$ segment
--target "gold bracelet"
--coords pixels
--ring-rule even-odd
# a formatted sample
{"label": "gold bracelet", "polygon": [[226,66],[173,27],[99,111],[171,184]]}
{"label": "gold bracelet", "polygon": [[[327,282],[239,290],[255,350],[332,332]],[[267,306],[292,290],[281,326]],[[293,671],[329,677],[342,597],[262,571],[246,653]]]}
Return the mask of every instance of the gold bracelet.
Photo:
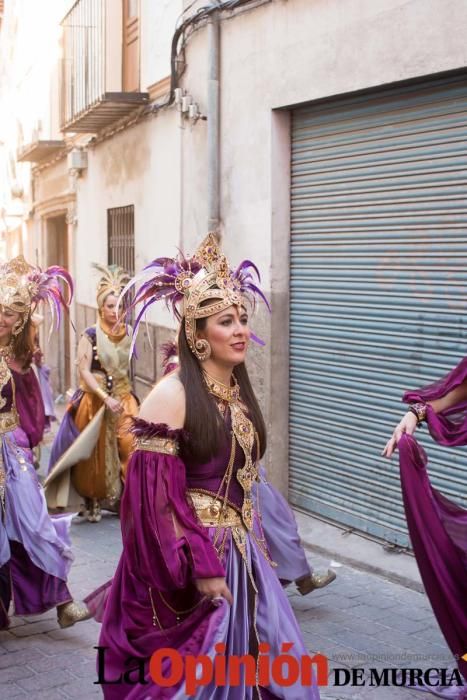
{"label": "gold bracelet", "polygon": [[110,397],[109,396],[102,388],[98,387],[96,388],[94,392],[104,403],[106,399],[106,398]]}
{"label": "gold bracelet", "polygon": [[419,425],[426,419],[427,405],[421,402],[417,402],[410,405],[408,410],[416,416],[417,420],[417,425]]}

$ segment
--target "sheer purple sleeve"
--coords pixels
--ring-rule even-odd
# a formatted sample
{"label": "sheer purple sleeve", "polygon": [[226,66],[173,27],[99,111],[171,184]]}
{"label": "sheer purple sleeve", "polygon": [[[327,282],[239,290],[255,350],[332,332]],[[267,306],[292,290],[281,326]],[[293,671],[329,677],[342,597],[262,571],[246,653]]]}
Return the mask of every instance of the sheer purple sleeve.
{"label": "sheer purple sleeve", "polygon": [[[138,448],[133,454],[129,462],[121,508],[122,533],[125,556],[130,558],[131,567],[138,572],[138,578],[143,579],[147,585],[168,591],[185,587],[196,578],[224,577],[225,572],[206,529],[198,520],[195,512],[186,495],[186,478],[184,462],[176,455]],[[173,431],[165,425],[153,425],[137,419],[133,432],[139,437],[150,438],[165,438],[172,441],[182,437],[183,431]]]}
{"label": "sheer purple sleeve", "polygon": [[39,384],[33,369],[29,368],[27,372],[23,373],[13,372],[15,387],[15,400],[21,427],[27,435],[31,449],[42,441],[45,425],[45,409]]}
{"label": "sheer purple sleeve", "polygon": [[448,499],[431,485],[427,471],[427,458],[425,453],[412,436],[404,435],[399,443],[399,450],[401,481],[405,512],[412,545],[423,582],[437,620],[451,650],[457,657],[460,671],[467,681],[467,662],[462,659],[466,647],[467,637],[467,575],[467,511]]}
{"label": "sheer purple sleeve", "polygon": [[[430,433],[434,440],[443,445],[456,447],[467,444],[467,401],[463,400],[438,414],[428,405],[426,419]],[[405,392],[402,400],[408,403],[419,402],[429,402],[443,397],[467,381],[467,356],[452,370],[445,377],[421,389]]]}

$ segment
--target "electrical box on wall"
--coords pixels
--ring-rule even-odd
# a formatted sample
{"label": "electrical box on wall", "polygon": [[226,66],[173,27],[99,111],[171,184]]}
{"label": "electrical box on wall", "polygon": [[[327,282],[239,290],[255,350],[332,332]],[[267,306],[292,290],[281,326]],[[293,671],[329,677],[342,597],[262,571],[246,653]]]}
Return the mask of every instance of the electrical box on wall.
{"label": "electrical box on wall", "polygon": [[68,155],[67,160],[68,170],[82,170],[87,168],[88,164],[87,152],[83,150],[77,149],[73,149]]}

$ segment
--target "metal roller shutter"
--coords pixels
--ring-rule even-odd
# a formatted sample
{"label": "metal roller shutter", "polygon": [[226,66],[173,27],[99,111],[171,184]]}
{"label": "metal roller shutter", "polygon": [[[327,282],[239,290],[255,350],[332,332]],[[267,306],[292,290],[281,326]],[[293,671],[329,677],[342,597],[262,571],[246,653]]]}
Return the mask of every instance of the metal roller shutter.
{"label": "metal roller shutter", "polygon": [[[290,388],[290,499],[296,506],[398,544],[408,544],[396,459],[389,463],[378,455],[404,410],[399,400],[404,389],[424,385],[450,370],[467,352],[467,187],[467,87],[466,74],[326,101],[294,110],[292,125]],[[431,481],[447,495],[466,506],[467,458],[465,451],[439,448],[422,429],[418,435],[429,452]]]}

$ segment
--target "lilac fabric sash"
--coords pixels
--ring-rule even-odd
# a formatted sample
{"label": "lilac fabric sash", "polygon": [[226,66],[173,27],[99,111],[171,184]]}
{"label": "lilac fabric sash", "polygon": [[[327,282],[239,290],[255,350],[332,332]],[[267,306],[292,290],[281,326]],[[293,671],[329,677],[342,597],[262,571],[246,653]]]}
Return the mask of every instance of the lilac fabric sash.
{"label": "lilac fabric sash", "polygon": [[78,389],[75,393],[72,398],[58,430],[55,436],[51,450],[48,468],[48,475],[59,459],[73,443],[81,432],[77,428],[73,418],[76,406],[79,402],[83,394],[82,390]]}
{"label": "lilac fabric sash", "polygon": [[0,567],[11,559],[10,542],[15,541],[21,543],[34,565],[44,572],[66,582],[73,557],[69,532],[72,514],[49,517],[43,491],[39,483],[32,461],[32,456],[28,444],[28,437],[21,427],[3,435],[1,450],[6,474],[6,509],[0,521]]}
{"label": "lilac fabric sash", "polygon": [[277,564],[275,571],[280,580],[285,584],[310,575],[312,571],[308,563],[304,549],[301,542],[294,514],[286,500],[279,491],[268,482],[265,469],[261,467],[260,472],[261,480],[252,487],[257,500],[257,509],[261,514],[263,530],[272,560]]}
{"label": "lilac fabric sash", "polygon": [[[402,491],[409,532],[422,579],[436,617],[448,645],[458,660],[459,669],[467,681],[467,663],[460,658],[467,652],[467,510],[449,500],[431,485],[427,471],[427,458],[425,452],[412,436],[404,435],[399,443],[399,450]],[[456,446],[467,445],[467,402],[460,401],[447,410],[437,414],[430,405],[427,409],[427,422],[430,433],[434,440],[445,446]],[[407,392],[403,397],[405,402],[432,401],[443,397],[467,381],[467,357],[444,378],[429,386],[419,390]]]}

